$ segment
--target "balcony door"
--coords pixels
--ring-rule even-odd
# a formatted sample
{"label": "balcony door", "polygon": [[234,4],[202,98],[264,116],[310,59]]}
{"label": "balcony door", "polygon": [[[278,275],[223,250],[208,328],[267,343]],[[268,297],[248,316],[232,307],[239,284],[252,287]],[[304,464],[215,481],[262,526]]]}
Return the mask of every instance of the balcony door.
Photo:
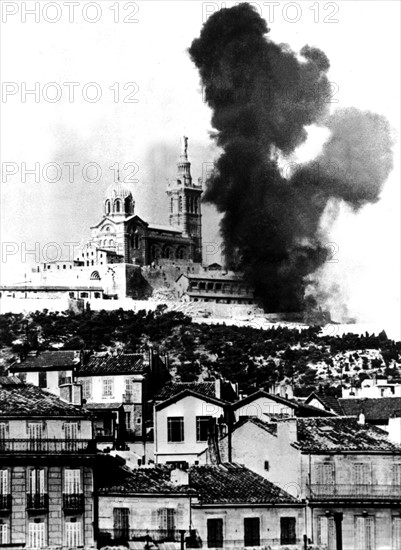
{"label": "balcony door", "polygon": [[125,541],[129,541],[129,508],[113,508],[114,532],[114,539],[122,539]]}
{"label": "balcony door", "polygon": [[317,526],[317,541],[319,545],[325,545],[327,548],[327,550],[336,550],[337,546],[336,541],[336,535],[335,522],[333,517],[319,516]]}
{"label": "balcony door", "polygon": [[29,536],[29,547],[34,549],[38,548],[42,548],[46,546],[46,538],[45,523],[42,521],[36,521],[34,520],[29,523],[28,538]]}
{"label": "balcony door", "polygon": [[375,526],[374,521],[374,517],[355,516],[355,538],[354,536],[355,543],[355,550],[375,550],[375,534],[374,530]]}
{"label": "balcony door", "polygon": [[64,425],[64,431],[66,442],[66,450],[71,451],[71,452],[75,450],[76,450],[77,445],[78,433],[78,424],[75,422],[66,422]]}
{"label": "balcony door", "polygon": [[43,424],[40,422],[32,422],[28,424],[28,436],[29,440],[30,450],[35,452],[41,450],[43,443]]}

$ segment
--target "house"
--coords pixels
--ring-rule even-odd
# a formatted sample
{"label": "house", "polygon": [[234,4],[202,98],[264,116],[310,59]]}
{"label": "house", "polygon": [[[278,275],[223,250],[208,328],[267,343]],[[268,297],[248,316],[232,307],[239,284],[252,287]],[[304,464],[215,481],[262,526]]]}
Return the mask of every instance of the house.
{"label": "house", "polygon": [[346,414],[340,402],[336,397],[332,396],[323,395],[318,393],[312,392],[306,399],[304,402],[305,405],[309,405],[315,407],[319,409],[325,410],[337,415],[342,416]]}
{"label": "house", "polygon": [[8,378],[0,380],[0,545],[16,548],[63,548],[82,547],[89,548],[94,546],[94,524],[96,513],[93,496],[94,487],[93,476],[96,449],[92,437],[92,416],[82,408],[65,402],[56,396],[37,387]]}
{"label": "house", "polygon": [[194,302],[210,302],[230,304],[256,304],[253,291],[240,274],[217,271],[212,271],[201,274],[194,274],[190,273],[182,274],[178,277],[175,283],[175,289],[178,297],[184,300]]}
{"label": "house", "polygon": [[380,398],[357,398],[339,399],[340,403],[345,415],[350,416],[358,417],[362,415],[366,423],[379,427],[388,432],[390,440],[401,445],[401,397],[382,397]]}
{"label": "house", "polygon": [[130,547],[135,547],[135,541],[150,544],[157,544],[158,548],[180,548],[179,542],[185,540],[187,547],[228,548],[258,547],[293,545],[300,549],[304,531],[304,505],[279,488],[243,466],[228,463],[216,465],[192,466],[186,471],[164,465],[130,470],[122,466],[117,476],[104,480],[99,490],[99,517],[100,537],[104,544],[128,543]]}
{"label": "house", "polygon": [[343,398],[369,398],[392,397],[396,397],[401,398],[401,384],[399,384],[388,382],[386,378],[378,378],[367,378],[361,382],[361,387],[357,388],[352,386],[349,388],[343,388],[342,395]]}
{"label": "house", "polygon": [[227,407],[227,403],[221,399],[196,392],[190,389],[186,389],[165,400],[154,405],[154,436],[155,440],[154,455],[156,463],[193,463],[197,458],[198,454],[207,447],[211,426],[224,418]]}
{"label": "house", "polygon": [[214,397],[225,401],[232,402],[238,400],[238,385],[223,379],[219,378],[212,381],[196,382],[170,382],[164,385],[161,389],[153,398],[154,403],[164,401],[185,390],[188,389],[205,396]]}
{"label": "house", "polygon": [[[401,518],[399,512],[401,504],[401,447],[391,442],[385,432],[377,427],[358,423],[356,419],[344,417],[316,417],[312,418],[292,418],[269,422],[256,418],[244,419],[235,425],[231,434],[227,434],[219,439],[219,452],[222,462],[231,454],[232,460],[247,466],[287,492],[307,502],[307,537],[312,543],[332,549],[355,550],[401,548]],[[199,463],[213,463],[215,454],[208,449],[198,457]]]}
{"label": "house", "polygon": [[333,413],[294,400],[290,400],[280,396],[269,393],[264,390],[258,390],[252,394],[233,403],[232,407],[233,415],[236,421],[246,417],[257,417],[266,420],[270,418],[290,417],[325,416],[331,416]]}
{"label": "house", "polygon": [[12,364],[9,368],[9,373],[16,375],[24,382],[35,385],[56,395],[60,396],[60,387],[66,384],[72,384],[75,369],[80,363],[80,351],[59,350],[49,351],[35,351],[28,352],[28,354],[26,358]]}
{"label": "house", "polygon": [[76,371],[76,382],[82,385],[83,397],[87,408],[93,412],[96,418],[95,422],[96,436],[99,441],[107,442],[136,440],[145,438],[145,422],[146,402],[160,387],[169,377],[167,359],[163,361],[159,356],[151,352],[147,354],[93,354],[86,357]]}

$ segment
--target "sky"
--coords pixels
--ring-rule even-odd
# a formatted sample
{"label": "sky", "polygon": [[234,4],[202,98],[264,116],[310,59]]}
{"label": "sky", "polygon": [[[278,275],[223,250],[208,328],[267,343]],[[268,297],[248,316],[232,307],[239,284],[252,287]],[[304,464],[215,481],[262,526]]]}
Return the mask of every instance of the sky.
{"label": "sky", "polygon": [[[224,5],[230,7],[235,2],[162,1],[130,2],[126,1],[68,2],[38,2],[34,15],[35,2],[3,1],[1,31],[2,100],[1,105],[1,157],[2,177],[0,198],[1,282],[20,279],[35,261],[71,251],[70,243],[79,243],[91,236],[89,228],[100,220],[104,190],[114,180],[116,166],[135,196],[137,214],[148,221],[167,223],[168,210],[165,189],[168,177],[174,179],[181,135],[188,136],[193,179],[205,178],[219,152],[211,138],[211,111],[203,100],[199,76],[186,51],[209,15]],[[329,229],[334,257],[322,269],[327,285],[339,284],[349,314],[360,321],[399,324],[400,236],[399,139],[400,132],[399,81],[400,52],[399,35],[400,5],[397,1],[303,2],[252,2],[271,28],[269,38],[298,52],[305,44],[321,48],[331,61],[329,76],[334,92],[331,110],[352,106],[385,115],[392,125],[394,141],[394,166],[378,203],[365,207],[357,215],[342,206],[335,222]],[[212,206],[203,205],[203,232],[205,260],[208,264],[220,259],[219,216]],[[315,157],[327,137],[315,128],[308,128],[309,138],[296,156],[300,162]],[[36,166],[39,174],[25,173]]]}

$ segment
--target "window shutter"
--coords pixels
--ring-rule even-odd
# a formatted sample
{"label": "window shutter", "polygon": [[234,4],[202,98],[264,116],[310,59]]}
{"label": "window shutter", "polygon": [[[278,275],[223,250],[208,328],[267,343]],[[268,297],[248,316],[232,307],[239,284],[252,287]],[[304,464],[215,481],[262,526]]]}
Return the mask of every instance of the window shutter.
{"label": "window shutter", "polygon": [[7,495],[8,493],[8,470],[6,469],[2,469],[4,470],[0,470],[0,495]]}
{"label": "window shutter", "polygon": [[400,547],[401,549],[401,517],[393,517],[392,524],[392,550],[399,550]]}
{"label": "window shutter", "polygon": [[0,524],[0,544],[7,544],[8,542],[8,528],[7,524],[3,523],[5,524]]}

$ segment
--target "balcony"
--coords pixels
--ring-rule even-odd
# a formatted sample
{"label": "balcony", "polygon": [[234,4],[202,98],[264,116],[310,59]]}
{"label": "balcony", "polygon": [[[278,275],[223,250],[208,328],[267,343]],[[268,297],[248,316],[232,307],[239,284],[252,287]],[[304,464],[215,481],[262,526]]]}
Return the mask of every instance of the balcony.
{"label": "balcony", "polygon": [[94,440],[78,439],[71,440],[63,439],[41,439],[37,440],[29,439],[2,439],[0,442],[0,455],[5,454],[48,454],[52,455],[63,454],[96,454],[96,444]]}
{"label": "balcony", "polygon": [[7,512],[6,513],[11,511],[12,499],[10,494],[0,494],[0,513],[5,512]]}
{"label": "balcony", "polygon": [[76,493],[72,494],[63,494],[63,510],[67,513],[79,513],[84,511],[84,495],[81,493]]}
{"label": "balcony", "polygon": [[27,510],[34,512],[40,512],[38,511],[44,512],[48,510],[48,494],[32,493],[27,493]]}
{"label": "balcony", "polygon": [[366,484],[314,484],[310,485],[310,500],[321,500],[325,501],[330,500],[341,500],[345,499],[360,500],[401,500],[401,485]]}

